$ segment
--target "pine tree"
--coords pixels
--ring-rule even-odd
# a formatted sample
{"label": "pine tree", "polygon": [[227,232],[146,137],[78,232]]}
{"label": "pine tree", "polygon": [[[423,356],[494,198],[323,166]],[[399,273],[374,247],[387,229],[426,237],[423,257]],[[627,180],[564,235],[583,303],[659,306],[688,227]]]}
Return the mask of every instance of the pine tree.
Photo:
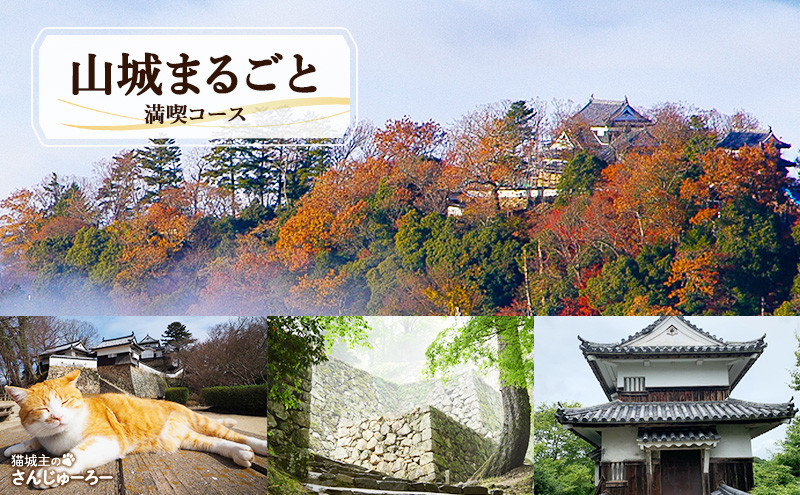
{"label": "pine tree", "polygon": [[144,202],[156,202],[158,198],[165,189],[179,187],[183,177],[181,165],[181,150],[175,143],[175,139],[153,138],[149,140],[151,145],[136,151],[136,157],[140,164],[147,191],[144,198]]}
{"label": "pine tree", "polygon": [[231,216],[236,217],[238,212],[241,208],[237,201],[237,193],[242,189],[245,170],[243,166],[245,148],[242,140],[227,139],[229,140],[217,140],[216,144],[209,154],[202,157],[209,166],[203,175],[208,178],[210,183],[229,193],[230,199]]}
{"label": "pine tree", "polygon": [[191,332],[187,329],[185,325],[177,321],[170,323],[167,327],[167,329],[162,336],[165,346],[168,346],[179,353],[189,345],[197,340],[192,337]]}

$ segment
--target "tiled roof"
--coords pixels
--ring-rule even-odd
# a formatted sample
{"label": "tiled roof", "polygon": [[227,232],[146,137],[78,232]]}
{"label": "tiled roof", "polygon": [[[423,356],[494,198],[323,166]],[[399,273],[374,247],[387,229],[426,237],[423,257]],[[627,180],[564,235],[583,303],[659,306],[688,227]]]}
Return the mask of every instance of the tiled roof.
{"label": "tiled roof", "polygon": [[721,401],[652,402],[626,402],[616,401],[584,408],[559,408],[555,414],[560,423],[590,425],[683,423],[687,424],[711,422],[723,422],[754,421],[792,418],[797,411],[792,402],[775,404],[755,403],[731,398]]}
{"label": "tiled roof", "polygon": [[[606,126],[625,109],[628,104],[628,100],[604,100],[592,98],[573,118],[583,121],[590,126]],[[648,124],[649,120],[631,108],[636,115],[636,121]]]}
{"label": "tiled roof", "polygon": [[105,339],[99,344],[92,349],[98,349],[116,346],[129,344],[138,346],[133,332],[128,336],[115,338],[106,340]]}
{"label": "tiled roof", "polygon": [[710,495],[752,495],[748,492],[745,492],[729,486],[723,483],[720,483],[719,488]]}
{"label": "tiled roof", "polygon": [[656,355],[673,354],[728,354],[760,352],[767,346],[765,339],[766,335],[756,340],[741,342],[726,342],[711,334],[702,330],[681,316],[677,317],[685,324],[698,333],[719,343],[718,345],[676,346],[628,346],[627,344],[641,337],[650,333],[667,317],[663,315],[653,323],[641,330],[617,343],[599,343],[587,341],[579,337],[581,343],[580,347],[585,355],[592,354]]}
{"label": "tiled roof", "polygon": [[69,343],[50,348],[44,350],[40,355],[48,354],[58,352],[72,348],[80,349],[81,350],[86,351],[86,350],[82,343],[78,340],[79,341],[74,341]]}
{"label": "tiled roof", "polygon": [[146,337],[138,342],[139,344],[146,343],[155,342],[153,343],[158,343],[159,341],[153,338],[147,334]]}
{"label": "tiled roof", "polygon": [[[620,345],[630,342],[644,335],[651,333],[661,322],[670,317],[666,316],[661,316],[654,322],[638,332],[624,339],[620,343]],[[695,331],[709,338],[717,341],[723,343],[721,339],[701,329],[682,316],[675,316],[685,324]]]}
{"label": "tiled roof", "polygon": [[718,143],[717,147],[736,150],[746,146],[757,146],[770,140],[770,138],[774,139],[773,145],[779,148],[789,148],[789,144],[781,141],[775,137],[771,129],[752,129],[748,130],[732,130]]}
{"label": "tiled roof", "polygon": [[44,350],[43,354],[51,352],[55,352],[62,351],[71,347],[78,347],[79,344],[82,348],[83,346],[80,340],[76,340],[76,341],[65,344],[58,345]]}
{"label": "tiled roof", "polygon": [[730,342],[720,345],[676,346],[626,346],[618,344],[605,344],[586,341],[581,342],[581,350],[586,354],[613,354],[636,355],[694,354],[732,354],[760,352],[767,346],[763,336],[759,339],[746,342]]}
{"label": "tiled roof", "polygon": [[615,100],[602,100],[592,98],[575,116],[592,126],[604,126],[611,117],[621,109],[626,103],[625,101]]}
{"label": "tiled roof", "polygon": [[620,151],[626,150],[630,148],[654,147],[659,145],[658,140],[651,134],[647,128],[640,127],[630,129],[630,131],[622,133],[613,139],[611,146],[615,148],[615,150]]}
{"label": "tiled roof", "polygon": [[640,428],[638,433],[637,440],[642,443],[697,443],[715,441],[719,441],[721,438],[713,425],[709,427],[689,428]]}

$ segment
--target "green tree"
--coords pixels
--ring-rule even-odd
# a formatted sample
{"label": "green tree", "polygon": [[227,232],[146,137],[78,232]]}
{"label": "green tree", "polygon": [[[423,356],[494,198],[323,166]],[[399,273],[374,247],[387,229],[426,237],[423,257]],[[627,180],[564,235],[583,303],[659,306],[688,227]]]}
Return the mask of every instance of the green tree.
{"label": "green tree", "polygon": [[44,193],[45,211],[52,211],[62,198],[64,192],[65,186],[60,183],[57,175],[54,171],[50,177],[49,181],[45,183],[43,187]]}
{"label": "green tree", "polygon": [[[788,427],[785,438],[781,442],[779,451],[769,460],[754,463],[754,476],[755,486],[751,493],[755,495],[800,495],[800,422],[795,417]],[[795,337],[798,343],[798,348],[795,352],[796,360],[796,367],[790,371],[792,379],[790,386],[793,390],[800,390],[800,337],[796,333]]]}
{"label": "green tree", "polygon": [[774,307],[776,301],[784,300],[789,292],[795,267],[792,261],[797,259],[796,249],[792,240],[781,224],[780,215],[768,207],[757,204],[748,198],[742,198],[734,204],[730,204],[720,209],[715,247],[725,256],[724,284],[732,289],[734,296],[734,306],[736,314],[759,314],[762,300],[770,307]]}
{"label": "green tree", "polygon": [[[165,347],[172,349],[176,354],[179,366],[183,366],[183,351],[190,345],[197,340],[193,338],[191,333],[184,324],[177,321],[169,324],[166,330],[162,335],[161,340],[163,340]],[[185,374],[181,376],[181,386],[183,383],[183,377]]]}
{"label": "green tree", "polygon": [[97,195],[97,204],[108,221],[129,220],[137,214],[144,192],[144,185],[142,179],[142,171],[134,151],[123,151],[112,158],[111,162],[101,164],[100,186]]}
{"label": "green tree", "polygon": [[230,198],[231,216],[236,217],[238,212],[241,208],[237,201],[237,193],[241,190],[245,171],[244,163],[247,149],[243,140],[218,140],[210,153],[202,158],[208,165],[203,177],[209,179],[210,183],[227,192]]}
{"label": "green tree", "polygon": [[296,408],[298,404],[297,391],[303,377],[311,366],[327,361],[327,353],[336,341],[346,342],[352,347],[359,345],[368,346],[367,333],[370,328],[364,317],[323,317],[275,316],[266,318],[267,332],[267,379],[269,394],[269,400],[278,402],[289,408]]}
{"label": "green tree", "polygon": [[504,413],[503,427],[499,447],[486,462],[472,477],[479,478],[499,476],[523,464],[530,439],[531,425],[531,409],[528,387],[533,385],[533,318],[502,316],[476,316],[441,332],[427,350],[427,372],[431,375],[449,370],[455,366],[472,362],[484,369],[494,368],[499,371]]}
{"label": "green tree", "polygon": [[589,195],[593,193],[595,184],[601,177],[601,173],[607,164],[604,161],[585,151],[581,151],[571,159],[565,167],[562,175],[559,180],[557,187],[558,195],[556,202],[557,205],[563,205],[570,201],[574,196]]}
{"label": "green tree", "polygon": [[175,145],[175,140],[171,138],[151,138],[148,146],[135,152],[135,156],[141,167],[143,179],[146,185],[146,193],[143,200],[147,202],[154,202],[161,195],[162,191],[170,187],[177,188],[183,179],[181,164],[181,149]]}
{"label": "green tree", "polygon": [[162,335],[162,339],[167,347],[168,345],[178,353],[197,340],[193,338],[191,333],[184,324],[177,321],[169,324],[166,331]]}
{"label": "green tree", "polygon": [[87,274],[92,281],[101,284],[110,285],[116,275],[122,268],[116,261],[117,257],[121,250],[119,244],[107,230],[102,230],[92,226],[88,226],[80,229],[75,235],[72,245],[66,253],[65,262],[71,267]]}
{"label": "green tree", "polygon": [[[556,404],[542,404],[534,411],[534,444],[535,482],[537,494],[552,495],[586,495],[593,487],[593,464],[587,454],[594,448],[588,443],[570,432],[555,420]],[[576,403],[568,403],[564,407],[581,407]]]}

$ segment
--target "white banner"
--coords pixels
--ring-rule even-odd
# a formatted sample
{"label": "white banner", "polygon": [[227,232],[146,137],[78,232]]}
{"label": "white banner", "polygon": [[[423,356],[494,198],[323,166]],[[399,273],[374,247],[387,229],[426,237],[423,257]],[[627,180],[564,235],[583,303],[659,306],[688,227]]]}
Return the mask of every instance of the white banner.
{"label": "white banner", "polygon": [[136,143],[148,138],[169,137],[203,144],[212,139],[263,139],[340,138],[355,119],[356,75],[356,47],[348,31],[344,29],[242,29],[230,28],[177,29],[169,28],[121,29],[47,28],[39,34],[32,48],[32,122],[40,141],[46,145],[102,145]]}

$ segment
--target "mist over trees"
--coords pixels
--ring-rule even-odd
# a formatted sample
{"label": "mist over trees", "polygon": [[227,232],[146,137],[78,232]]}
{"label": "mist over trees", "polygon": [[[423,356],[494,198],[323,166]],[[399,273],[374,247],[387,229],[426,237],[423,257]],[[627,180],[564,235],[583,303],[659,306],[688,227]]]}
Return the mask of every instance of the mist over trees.
{"label": "mist over trees", "polygon": [[[402,118],[376,128],[364,122],[353,128],[339,146],[315,147],[308,142],[217,141],[205,149],[182,150],[167,140],[154,139],[139,150],[122,150],[96,166],[90,178],[49,176],[0,200],[0,301],[23,312],[83,311],[96,313],[385,314],[661,314],[673,313],[792,314],[800,311],[800,282],[795,282],[799,257],[798,208],[785,193],[796,187],[774,149],[755,147],[733,154],[715,147],[727,130],[759,124],[743,111],[733,116],[667,103],[647,111],[658,146],[622,153],[609,165],[590,146],[569,159],[556,203],[536,201],[521,209],[504,207],[501,190],[536,187],[532,171],[541,160],[547,143],[569,127],[574,104],[533,100],[485,105],[448,126]],[[445,215],[458,193],[462,216]]]}

